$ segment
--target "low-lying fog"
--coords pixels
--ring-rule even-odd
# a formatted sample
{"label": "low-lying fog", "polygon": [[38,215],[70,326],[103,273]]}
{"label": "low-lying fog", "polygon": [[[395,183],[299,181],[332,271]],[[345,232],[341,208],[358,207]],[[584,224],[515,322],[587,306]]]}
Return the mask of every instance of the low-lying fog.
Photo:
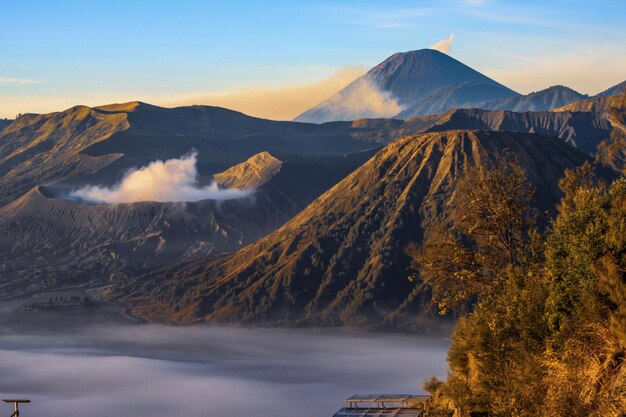
{"label": "low-lying fog", "polygon": [[[166,416],[205,417],[331,417],[341,406],[344,399],[355,393],[421,393],[421,383],[428,375],[445,375],[448,340],[416,336],[350,333],[340,330],[296,330],[238,329],[211,327],[168,327],[152,325],[109,324],[90,325],[46,332],[39,330],[0,329],[0,392],[3,397],[25,397],[34,401],[22,407],[22,415],[54,417]],[[10,414],[8,404],[0,403],[0,414]]]}

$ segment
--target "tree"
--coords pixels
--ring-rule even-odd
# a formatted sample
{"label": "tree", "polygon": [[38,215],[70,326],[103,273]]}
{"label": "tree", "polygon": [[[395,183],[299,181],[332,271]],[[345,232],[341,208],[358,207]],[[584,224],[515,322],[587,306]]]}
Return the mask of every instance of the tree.
{"label": "tree", "polygon": [[593,271],[598,275],[602,289],[607,292],[609,298],[612,303],[610,317],[609,317],[611,329],[621,341],[626,346],[626,180],[622,179],[613,183],[609,192],[611,201],[607,223],[607,228],[605,240],[607,246],[606,250],[593,267]]}
{"label": "tree", "polygon": [[426,230],[424,243],[421,248],[411,251],[421,278],[432,286],[434,299],[443,312],[462,303],[489,295],[506,276],[506,269],[528,263],[532,259],[536,213],[531,204],[533,192],[533,187],[526,177],[526,172],[511,155],[497,156],[486,172],[477,166],[468,169],[458,181],[453,209],[449,218],[443,219]]}

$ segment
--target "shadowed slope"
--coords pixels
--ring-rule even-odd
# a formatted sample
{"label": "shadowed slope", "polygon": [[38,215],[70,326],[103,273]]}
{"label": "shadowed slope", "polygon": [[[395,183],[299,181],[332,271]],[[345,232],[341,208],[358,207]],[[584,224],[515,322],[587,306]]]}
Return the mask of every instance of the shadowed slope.
{"label": "shadowed slope", "polygon": [[622,95],[626,93],[626,80],[625,80],[597,94],[595,97],[600,97],[615,96]]}
{"label": "shadowed slope", "polygon": [[0,119],[0,132],[6,127],[12,123],[14,121],[10,119]]}
{"label": "shadowed slope", "polygon": [[55,197],[63,195],[63,190],[38,187],[0,210],[0,290],[2,297],[70,285],[96,284],[125,279],[146,269],[159,267],[185,259],[201,256],[212,256],[236,250],[256,240],[278,228],[300,211],[315,198],[342,179],[368,159],[374,152],[365,152],[360,154],[331,157],[285,157],[280,170],[248,198],[224,201],[207,200],[194,203],[168,203],[146,202],[122,204],[84,204]]}
{"label": "shadowed slope", "polygon": [[610,135],[612,126],[603,114],[587,112],[529,112],[519,113],[507,111],[491,111],[476,109],[461,109],[452,111],[441,117],[437,124],[425,130],[431,132],[439,132],[457,129],[469,129],[537,133],[557,137],[590,155],[594,153],[599,143]]}
{"label": "shadowed slope", "polygon": [[232,255],[212,261],[207,259],[198,260],[153,273],[117,287],[114,293],[136,303],[135,313],[153,320],[186,323],[202,320],[217,322],[259,322],[271,324],[309,324],[363,326],[371,325],[420,326],[431,321],[434,312],[427,285],[407,277],[408,257],[404,251],[409,243],[420,241],[423,229],[435,218],[447,212],[451,205],[457,179],[468,166],[483,166],[497,153],[511,151],[528,171],[529,178],[537,186],[536,205],[543,210],[553,210],[560,197],[558,182],[566,168],[575,167],[587,159],[583,154],[558,139],[536,135],[498,132],[451,131],[407,137],[388,145],[360,168],[315,201],[293,219],[274,233]]}
{"label": "shadowed slope", "polygon": [[[434,90],[413,104],[409,106],[395,117],[404,119],[409,117],[444,113],[450,109],[467,108],[480,107],[480,103],[505,98],[510,98],[511,94],[500,86],[482,82],[473,83],[467,82],[444,87]],[[515,99],[519,96],[514,96],[511,100]]]}
{"label": "shadowed slope", "polygon": [[588,98],[588,96],[580,93],[566,86],[557,85],[525,95],[498,100],[478,105],[477,107],[486,110],[504,110],[516,112],[529,112],[527,111],[537,112],[546,111]]}

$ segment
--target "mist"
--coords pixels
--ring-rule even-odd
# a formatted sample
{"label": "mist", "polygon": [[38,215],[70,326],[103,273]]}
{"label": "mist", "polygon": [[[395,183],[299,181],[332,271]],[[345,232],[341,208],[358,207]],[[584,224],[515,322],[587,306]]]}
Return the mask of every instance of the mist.
{"label": "mist", "polygon": [[249,196],[251,192],[246,190],[230,189],[222,189],[214,182],[208,185],[202,186],[198,183],[197,160],[197,153],[193,152],[176,159],[171,159],[163,161],[157,160],[146,166],[128,171],[119,182],[110,187],[91,185],[70,192],[70,198],[79,199],[99,203],[127,203],[143,201],[170,202],[193,202],[210,199],[215,200],[223,200],[241,198]]}
{"label": "mist", "polygon": [[387,118],[395,116],[403,110],[403,108],[392,95],[391,92],[385,91],[378,87],[375,82],[366,78],[360,78],[348,87],[340,92],[335,96],[322,104],[331,115],[333,120],[352,120],[360,118]]}
{"label": "mist", "polygon": [[[100,417],[115,415],[163,417],[175,415],[213,417],[242,417],[254,415],[260,417],[331,417],[342,405],[344,399],[356,393],[420,393],[422,380],[431,375],[445,376],[448,341],[440,338],[386,334],[350,333],[340,330],[294,330],[225,328],[201,326],[189,327],[172,327],[149,325],[107,324],[46,332],[38,331],[15,332],[4,329],[0,335],[0,392],[7,397],[30,398],[33,402],[22,407],[23,415],[58,417],[72,415]],[[8,405],[2,405],[0,413],[9,413]]]}

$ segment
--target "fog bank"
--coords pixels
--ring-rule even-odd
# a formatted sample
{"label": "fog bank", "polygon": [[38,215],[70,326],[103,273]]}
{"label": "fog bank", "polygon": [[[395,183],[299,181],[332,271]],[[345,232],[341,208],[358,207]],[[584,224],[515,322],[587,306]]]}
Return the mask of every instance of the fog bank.
{"label": "fog bank", "polygon": [[[105,325],[44,334],[40,331],[20,334],[3,331],[0,337],[0,390],[5,396],[30,398],[34,402],[23,407],[23,415],[69,416],[134,416],[169,417],[173,415],[220,417],[289,417],[298,416],[330,417],[341,406],[344,399],[355,393],[407,393],[421,392],[421,383],[428,375],[445,375],[448,340],[416,336],[369,334],[351,334],[338,330],[293,330],[237,329],[209,327],[169,327],[150,325]],[[0,407],[0,414],[9,412],[7,406]]]}

